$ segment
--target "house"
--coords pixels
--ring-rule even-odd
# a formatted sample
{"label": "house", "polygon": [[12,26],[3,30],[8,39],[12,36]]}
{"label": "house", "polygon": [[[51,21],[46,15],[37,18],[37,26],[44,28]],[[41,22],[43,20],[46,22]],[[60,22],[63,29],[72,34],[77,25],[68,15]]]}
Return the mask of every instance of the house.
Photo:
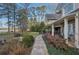
{"label": "house", "polygon": [[49,25],[56,21],[61,15],[62,14],[46,14],[45,17],[45,24],[48,25]]}
{"label": "house", "polygon": [[[66,43],[71,45],[77,48],[79,48],[79,3],[59,3],[55,11],[57,11],[54,13],[62,15],[58,18],[58,19],[53,22],[52,23],[52,35],[55,36],[53,35],[58,34],[62,36],[66,41]],[[57,16],[56,15],[56,17],[57,17]]]}

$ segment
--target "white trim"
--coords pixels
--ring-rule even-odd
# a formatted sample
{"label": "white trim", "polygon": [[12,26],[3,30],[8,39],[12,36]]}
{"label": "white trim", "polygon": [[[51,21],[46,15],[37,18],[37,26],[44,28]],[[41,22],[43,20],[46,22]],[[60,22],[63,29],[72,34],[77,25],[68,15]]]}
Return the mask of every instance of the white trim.
{"label": "white trim", "polygon": [[54,36],[54,24],[52,24],[52,36]]}
{"label": "white trim", "polygon": [[[64,20],[65,17],[69,16],[68,14],[64,16],[63,16],[54,22],[52,23],[58,22],[56,21]],[[71,15],[75,15],[76,13],[76,12],[72,14],[69,14]]]}
{"label": "white trim", "polygon": [[79,47],[79,16],[78,18],[79,14],[77,13],[76,12],[75,21],[75,45],[78,49]]}
{"label": "white trim", "polygon": [[64,21],[64,38],[67,39],[68,39],[68,19],[65,18]]}

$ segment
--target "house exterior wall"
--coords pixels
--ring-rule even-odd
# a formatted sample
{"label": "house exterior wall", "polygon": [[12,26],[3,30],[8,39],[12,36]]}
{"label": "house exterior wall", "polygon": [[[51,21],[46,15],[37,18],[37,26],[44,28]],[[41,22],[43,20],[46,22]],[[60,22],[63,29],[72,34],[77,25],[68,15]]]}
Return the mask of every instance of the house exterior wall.
{"label": "house exterior wall", "polygon": [[50,25],[56,21],[57,20],[49,20],[51,21],[47,21],[46,20],[45,25]]}
{"label": "house exterior wall", "polygon": [[[60,23],[60,20],[64,20],[63,24],[64,26],[61,27],[61,33],[63,33],[63,37],[64,37],[64,39],[67,39],[67,43],[70,40],[73,41],[76,48],[79,48],[79,13],[78,12],[76,12],[76,9],[78,11],[79,8],[79,3],[65,4],[61,8],[59,8],[59,11],[61,9],[62,10],[62,15],[61,18],[58,21],[55,22],[56,23],[56,22],[59,22],[58,25],[62,23]],[[71,12],[75,11],[75,13],[73,14]],[[69,15],[71,13],[71,15]],[[65,16],[67,16],[65,17]],[[73,5],[73,6],[72,5]],[[69,15],[69,16],[68,15]],[[68,21],[67,21],[68,20]],[[55,31],[55,30],[54,30]],[[69,38],[70,38],[70,39]]]}
{"label": "house exterior wall", "polygon": [[[75,31],[75,22],[73,18],[72,20],[68,21],[68,37],[71,38],[73,37],[74,39]],[[64,23],[62,24],[54,26],[56,27],[60,27],[60,32],[61,36],[65,37],[64,36]]]}
{"label": "house exterior wall", "polygon": [[79,3],[75,3],[75,9],[78,9],[79,7]]}
{"label": "house exterior wall", "polygon": [[72,3],[66,3],[63,7],[64,11],[63,12],[65,15],[74,10],[74,4]]}
{"label": "house exterior wall", "polygon": [[[59,8],[58,7],[56,8],[59,13],[61,11],[62,16],[61,17],[65,16],[66,15],[75,10],[79,8],[79,3],[64,3],[63,6],[60,6],[63,4],[59,4],[57,5],[62,7]],[[57,13],[57,12],[56,11],[56,13]]]}

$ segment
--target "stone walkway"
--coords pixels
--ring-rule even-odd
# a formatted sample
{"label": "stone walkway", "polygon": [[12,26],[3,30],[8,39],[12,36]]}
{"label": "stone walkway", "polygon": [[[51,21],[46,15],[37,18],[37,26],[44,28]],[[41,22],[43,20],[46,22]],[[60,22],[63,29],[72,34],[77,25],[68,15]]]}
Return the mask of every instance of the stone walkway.
{"label": "stone walkway", "polygon": [[35,42],[32,50],[31,55],[48,55],[48,53],[44,40],[42,39],[42,35],[40,35],[35,38]]}

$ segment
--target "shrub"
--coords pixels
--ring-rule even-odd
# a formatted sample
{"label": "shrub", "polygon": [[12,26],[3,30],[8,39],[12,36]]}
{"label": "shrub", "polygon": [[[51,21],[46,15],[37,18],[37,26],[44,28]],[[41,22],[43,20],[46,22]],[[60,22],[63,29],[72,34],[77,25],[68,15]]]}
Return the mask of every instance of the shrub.
{"label": "shrub", "polygon": [[3,45],[1,46],[0,47],[0,55],[23,55],[27,54],[27,55],[31,53],[32,48],[31,47],[29,48],[25,47],[23,43],[18,41],[19,40],[13,39]]}
{"label": "shrub", "polygon": [[61,38],[57,35],[56,34],[54,38],[54,36],[50,36],[52,35],[47,33],[44,35],[43,34],[43,38],[46,44],[49,54],[56,55],[78,55],[79,54],[78,49],[68,46],[65,42],[64,39]]}
{"label": "shrub", "polygon": [[40,32],[40,33],[44,31],[45,24],[43,23],[45,22],[41,22],[41,23],[38,24],[38,23],[34,25],[32,25],[30,29],[32,30],[30,31],[36,32]]}
{"label": "shrub", "polygon": [[19,33],[15,33],[14,37],[19,37],[23,35]]}
{"label": "shrub", "polygon": [[47,39],[48,43],[54,46],[55,48],[64,50],[65,51],[69,48],[71,48],[64,42],[66,41],[62,38],[60,38],[57,34],[55,37],[53,36],[49,33],[45,36]]}
{"label": "shrub", "polygon": [[24,41],[22,41],[25,46],[30,47],[33,45],[34,39],[32,35],[24,35],[23,40]]}

